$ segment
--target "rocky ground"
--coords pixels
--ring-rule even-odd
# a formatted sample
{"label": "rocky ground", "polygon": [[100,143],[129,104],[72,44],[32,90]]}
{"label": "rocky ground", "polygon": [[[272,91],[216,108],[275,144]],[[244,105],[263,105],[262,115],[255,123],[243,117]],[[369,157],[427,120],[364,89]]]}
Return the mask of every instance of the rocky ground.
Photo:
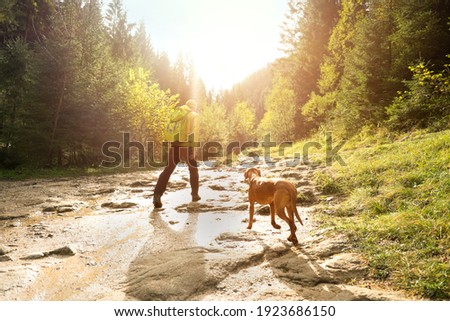
{"label": "rocky ground", "polygon": [[365,280],[368,269],[365,260],[353,251],[345,236],[330,236],[327,231],[314,225],[314,207],[323,200],[311,183],[312,167],[301,165],[294,167],[279,166],[262,169],[262,175],[287,178],[297,185],[299,192],[298,209],[306,225],[302,227],[297,222],[299,245],[294,247],[287,239],[289,232],[288,225],[278,219],[282,229],[277,231],[271,227],[267,206],[259,208],[252,230],[247,230],[248,206],[242,167],[200,168],[202,201],[191,204],[187,168],[179,167],[172,177],[167,193],[163,196],[164,208],[154,211],[152,204],[152,192],[159,172],[139,172],[106,176],[48,180],[6,181],[0,183],[0,300],[403,300],[403,294],[380,289]]}

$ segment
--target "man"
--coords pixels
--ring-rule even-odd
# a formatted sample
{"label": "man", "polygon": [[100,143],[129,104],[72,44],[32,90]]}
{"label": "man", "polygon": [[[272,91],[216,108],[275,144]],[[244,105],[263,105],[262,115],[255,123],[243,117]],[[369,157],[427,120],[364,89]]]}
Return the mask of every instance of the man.
{"label": "man", "polygon": [[188,100],[185,105],[177,108],[171,116],[170,123],[166,132],[166,140],[170,142],[170,146],[168,156],[168,164],[160,175],[156,184],[154,193],[153,202],[155,208],[162,208],[161,197],[165,191],[171,175],[180,161],[186,162],[189,169],[192,201],[195,202],[201,199],[198,194],[199,184],[199,177],[194,145],[194,143],[199,141],[199,137],[198,114],[196,113],[197,105],[194,100]]}

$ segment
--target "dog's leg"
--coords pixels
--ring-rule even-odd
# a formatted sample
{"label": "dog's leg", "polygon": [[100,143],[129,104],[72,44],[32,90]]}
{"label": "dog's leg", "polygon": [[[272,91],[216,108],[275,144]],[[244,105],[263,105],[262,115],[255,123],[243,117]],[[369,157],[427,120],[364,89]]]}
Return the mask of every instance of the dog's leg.
{"label": "dog's leg", "polygon": [[275,207],[273,202],[271,203],[270,204],[270,209],[271,225],[276,229],[280,229],[281,227],[280,225],[276,224],[275,219]]}
{"label": "dog's leg", "polygon": [[[294,221],[287,216],[284,210],[284,208],[279,208],[277,209],[276,210],[276,214],[288,224],[290,228],[291,233],[289,237],[288,236],[288,241],[290,241],[295,245],[299,244],[297,238],[295,234],[297,228],[296,227]],[[290,216],[292,216],[291,213]]]}
{"label": "dog's leg", "polygon": [[247,229],[252,229],[253,220],[254,214],[254,202],[250,202],[249,216],[249,220],[248,224]]}
{"label": "dog's leg", "polygon": [[294,211],[288,206],[286,209],[288,213],[288,216],[293,225],[290,226],[291,230],[291,236],[287,239],[291,241],[296,245],[298,244],[298,240],[295,233],[296,233],[297,228],[295,224],[294,213]]}

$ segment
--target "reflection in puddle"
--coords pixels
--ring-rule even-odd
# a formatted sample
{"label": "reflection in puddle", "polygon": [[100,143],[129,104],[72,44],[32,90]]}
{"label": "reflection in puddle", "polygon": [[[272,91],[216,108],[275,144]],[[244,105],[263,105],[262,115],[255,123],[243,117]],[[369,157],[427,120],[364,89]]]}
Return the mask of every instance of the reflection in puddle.
{"label": "reflection in puddle", "polygon": [[195,239],[196,243],[200,246],[210,246],[214,239],[221,234],[227,232],[231,232],[238,233],[245,230],[245,224],[242,223],[243,213],[226,213],[222,214],[214,213],[204,213],[199,216],[197,226],[197,230],[195,235]]}
{"label": "reflection in puddle", "polygon": [[[200,246],[210,246],[216,237],[221,234],[227,232],[233,232],[238,233],[244,231],[246,225],[242,223],[242,219],[248,215],[246,211],[233,210],[237,203],[243,202],[242,197],[243,193],[238,189],[242,189],[240,176],[242,174],[234,172],[209,171],[200,173],[200,177],[208,182],[203,184],[200,188],[199,193],[202,198],[199,202],[191,202],[191,190],[189,185],[185,188],[173,191],[169,191],[162,196],[163,208],[158,211],[159,216],[171,230],[178,232],[182,232],[191,222],[196,222],[195,242]],[[175,184],[185,176],[188,177],[187,173],[178,172],[173,175],[171,179]],[[224,190],[215,190],[210,188],[211,184],[224,186]]]}

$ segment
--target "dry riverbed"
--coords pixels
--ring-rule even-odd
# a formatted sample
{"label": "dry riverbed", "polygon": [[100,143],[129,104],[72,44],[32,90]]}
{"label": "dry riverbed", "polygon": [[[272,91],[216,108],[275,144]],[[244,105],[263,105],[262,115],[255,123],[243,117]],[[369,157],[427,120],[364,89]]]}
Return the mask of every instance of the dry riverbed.
{"label": "dry riverbed", "polygon": [[368,270],[365,260],[354,252],[345,236],[329,236],[326,230],[317,228],[314,223],[314,211],[317,203],[323,201],[311,184],[312,168],[301,165],[294,168],[282,167],[262,168],[263,176],[284,177],[295,183],[299,191],[299,211],[305,223],[302,228],[297,221],[299,245],[295,247],[285,239],[289,234],[288,226],[278,218],[282,230],[273,230],[267,208],[260,207],[252,231],[246,229],[248,216],[247,187],[242,181],[244,168],[200,168],[202,201],[190,203],[189,174],[187,168],[178,168],[172,177],[167,193],[162,198],[164,206],[161,210],[153,210],[152,195],[158,172],[139,172],[98,177],[86,177],[67,179],[12,181],[0,181],[0,300],[403,300],[402,294],[376,288],[364,280]]}

